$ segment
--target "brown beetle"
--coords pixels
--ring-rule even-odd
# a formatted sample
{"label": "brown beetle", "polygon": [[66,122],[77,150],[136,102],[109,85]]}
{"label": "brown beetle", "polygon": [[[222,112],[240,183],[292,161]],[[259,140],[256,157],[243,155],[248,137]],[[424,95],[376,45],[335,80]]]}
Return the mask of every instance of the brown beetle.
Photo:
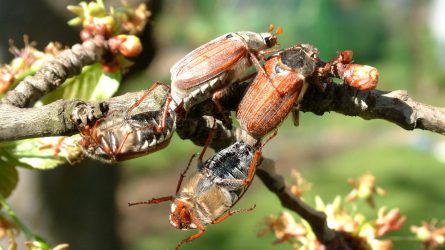
{"label": "brown beetle", "polygon": [[251,84],[238,107],[237,114],[237,118],[242,128],[254,137],[261,138],[274,129],[285,119],[288,114],[296,105],[303,95],[306,90],[307,86],[305,78],[314,74],[316,66],[318,50],[310,44],[301,44],[282,51],[268,58],[264,66],[265,73],[259,72]]}
{"label": "brown beetle", "polygon": [[[168,107],[171,100],[169,93],[170,88],[166,85],[156,82],[153,86],[142,95],[131,107],[127,107],[111,110],[106,116],[95,121],[93,125],[87,124],[77,124],[82,137],[80,144],[86,154],[91,157],[108,162],[120,161],[135,158],[153,152],[157,151],[167,146],[175,129],[175,113]],[[76,122],[82,120],[73,115],[72,120]]]}
{"label": "brown beetle", "polygon": [[130,206],[142,204],[157,204],[162,202],[171,201],[171,206],[170,223],[173,227],[184,230],[193,229],[198,229],[199,232],[190,236],[179,243],[176,249],[178,249],[185,243],[193,240],[201,236],[205,231],[206,225],[219,223],[235,213],[246,211],[251,211],[255,207],[244,209],[230,210],[243,195],[249,186],[250,182],[253,177],[249,174],[251,169],[255,169],[256,164],[261,154],[260,151],[255,151],[252,146],[240,141],[221,151],[216,154],[211,158],[203,163],[201,159],[198,162],[198,166],[197,171],[192,174],[182,182],[193,158],[190,161],[186,169],[182,174],[178,182],[175,195],[160,198],[156,198],[143,202],[129,203]]}
{"label": "brown beetle", "polygon": [[264,72],[258,58],[262,57],[263,53],[267,53],[267,49],[271,48],[277,44],[277,39],[276,35],[282,33],[281,27],[278,28],[276,33],[271,33],[274,25],[270,25],[268,33],[258,33],[247,31],[229,33],[221,36],[199,47],[188,54],[180,60],[170,69],[171,75],[172,96],[175,104],[182,104],[183,109],[187,111],[194,105],[212,97],[221,112],[222,109],[217,100],[224,93],[224,89],[230,84],[239,81],[248,75],[248,70],[252,64],[260,71]]}
{"label": "brown beetle", "polygon": [[202,162],[202,158],[206,149],[208,146],[212,137],[213,130],[207,141],[205,146],[199,157],[198,162],[197,170],[186,179],[184,177],[190,166],[191,162],[195,155],[191,158],[187,167],[180,177],[176,189],[175,195],[152,199],[147,201],[133,203],[129,203],[129,206],[144,204],[156,204],[168,201],[172,202],[171,206],[170,223],[173,227],[184,230],[193,229],[198,229],[199,232],[188,237],[180,242],[176,248],[179,249],[184,243],[189,242],[203,235],[208,224],[218,224],[233,214],[246,211],[252,211],[255,206],[245,209],[230,210],[242,197],[249,187],[254,176],[257,163],[260,159],[262,149],[266,143],[274,137],[276,133],[273,135],[264,143],[255,148],[241,141],[236,142],[230,146],[218,152],[205,162]]}

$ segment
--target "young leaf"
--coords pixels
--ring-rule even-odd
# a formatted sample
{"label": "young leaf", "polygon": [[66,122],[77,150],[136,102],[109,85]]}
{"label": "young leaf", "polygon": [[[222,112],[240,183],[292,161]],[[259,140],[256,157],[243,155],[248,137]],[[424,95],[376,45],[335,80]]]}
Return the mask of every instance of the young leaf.
{"label": "young leaf", "polygon": [[[67,138],[68,142],[62,142],[69,145],[69,149],[64,149],[57,155],[56,150],[60,137],[46,137],[41,138],[21,140],[16,142],[3,144],[3,150],[9,154],[13,160],[13,166],[19,166],[28,168],[45,170],[54,168],[61,164],[65,163],[71,157],[74,162],[82,154],[78,145],[74,142],[75,138]],[[41,104],[47,104],[59,99],[69,99],[98,100],[106,99],[114,95],[118,88],[121,77],[120,72],[112,73],[105,73],[99,63],[85,67],[80,75],[68,79],[60,88],[49,94],[41,101]]]}
{"label": "young leaf", "polygon": [[[3,150],[7,151],[11,155],[13,155],[14,165],[17,166],[33,169],[51,169],[65,162],[61,159],[56,159],[54,156],[54,149],[50,147],[56,144],[51,143],[48,139],[54,139],[58,137],[49,137],[45,138],[28,139],[16,141],[12,143],[8,143],[8,147],[3,147]],[[13,163],[13,161],[9,162]]]}
{"label": "young leaf", "polygon": [[5,197],[8,197],[16,186],[18,181],[18,174],[17,170],[13,164],[11,164],[11,160],[10,162],[7,155],[2,152],[3,148],[0,148],[0,194]]}
{"label": "young leaf", "polygon": [[118,88],[121,79],[121,75],[119,72],[115,73],[105,73],[99,64],[96,64],[84,67],[80,75],[67,79],[60,87],[43,98],[42,103],[47,104],[60,99],[73,99],[75,98],[85,100],[99,100],[106,99],[114,95]]}

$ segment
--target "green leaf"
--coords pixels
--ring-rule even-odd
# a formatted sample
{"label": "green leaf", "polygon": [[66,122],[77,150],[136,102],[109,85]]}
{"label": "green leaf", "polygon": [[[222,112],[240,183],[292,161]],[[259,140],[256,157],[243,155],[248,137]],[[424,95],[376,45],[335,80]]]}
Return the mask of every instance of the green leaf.
{"label": "green leaf", "polygon": [[14,146],[10,150],[16,161],[16,166],[19,166],[27,168],[43,170],[51,169],[67,162],[74,162],[82,159],[83,155],[82,151],[78,143],[81,137],[77,135],[70,137],[49,137],[30,139],[21,140],[14,142]]}
{"label": "green leaf", "polygon": [[[9,143],[0,144],[0,149],[10,156],[10,161],[12,166],[18,166],[27,168],[44,170],[54,168],[66,162],[74,162],[80,160],[83,154],[77,142],[81,138],[78,136],[72,137],[65,137],[59,153],[56,158],[56,150],[60,137],[49,137],[21,140]],[[99,64],[96,64],[84,67],[81,74],[66,80],[58,89],[44,97],[40,104],[47,104],[60,99],[103,100],[113,96],[118,89],[121,78],[120,72],[112,73],[105,73]]]}
{"label": "green leaf", "polygon": [[[83,154],[77,142],[81,138],[78,136],[65,137],[60,148],[60,153],[56,156],[56,150],[60,137],[48,137],[22,140],[0,144],[0,152],[3,157],[9,166],[18,166],[33,169],[38,169],[42,170],[54,168],[68,161],[74,162],[82,158]],[[112,73],[105,73],[99,64],[94,64],[83,68],[81,74],[66,80],[58,89],[44,97],[40,104],[47,104],[60,99],[104,100],[114,95],[118,88],[121,78],[120,72]]]}
{"label": "green leaf", "polygon": [[64,160],[55,157],[55,146],[57,145],[58,137],[44,137],[46,138],[41,138],[21,140],[15,142],[15,147],[13,150],[13,154],[16,158],[19,163],[19,166],[36,169],[42,169],[42,170],[55,168],[59,165],[64,163]]}
{"label": "green leaf", "polygon": [[13,164],[10,164],[10,162],[7,156],[1,152],[3,148],[0,148],[0,181],[0,194],[5,197],[8,197],[15,188],[17,184],[18,180],[18,174],[17,170]]}
{"label": "green leaf", "polygon": [[95,89],[90,98],[92,100],[104,100],[109,98],[113,96],[116,92],[119,86],[121,78],[121,74],[118,72],[116,73],[103,73],[100,78]]}
{"label": "green leaf", "polygon": [[41,100],[44,105],[60,99],[73,99],[75,98],[85,100],[101,100],[106,99],[114,95],[118,88],[121,78],[120,72],[112,73],[105,73],[99,64],[96,64],[84,67],[80,75],[67,79],[58,89],[50,93]]}
{"label": "green leaf", "polygon": [[[44,170],[51,169],[67,162],[72,163],[79,161],[83,159],[83,153],[78,143],[81,138],[79,135],[68,137],[49,137],[30,139],[20,140],[12,142],[8,142],[0,144],[0,153],[4,162],[11,166],[24,167],[23,168]],[[56,149],[58,150],[56,155]]]}

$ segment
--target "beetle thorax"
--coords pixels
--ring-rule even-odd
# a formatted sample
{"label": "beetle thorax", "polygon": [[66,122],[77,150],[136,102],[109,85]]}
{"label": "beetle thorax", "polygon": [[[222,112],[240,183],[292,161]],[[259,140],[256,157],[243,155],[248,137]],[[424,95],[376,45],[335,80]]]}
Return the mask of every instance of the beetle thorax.
{"label": "beetle thorax", "polygon": [[242,38],[245,42],[250,51],[258,51],[266,49],[271,47],[275,45],[276,44],[276,40],[272,34],[268,33],[258,33],[246,31],[242,32],[236,32],[236,34]]}
{"label": "beetle thorax", "polygon": [[279,65],[283,68],[287,70],[297,71],[306,77],[310,75],[314,72],[315,68],[315,58],[316,54],[309,48],[304,45],[302,47],[298,47],[286,50],[280,53]]}

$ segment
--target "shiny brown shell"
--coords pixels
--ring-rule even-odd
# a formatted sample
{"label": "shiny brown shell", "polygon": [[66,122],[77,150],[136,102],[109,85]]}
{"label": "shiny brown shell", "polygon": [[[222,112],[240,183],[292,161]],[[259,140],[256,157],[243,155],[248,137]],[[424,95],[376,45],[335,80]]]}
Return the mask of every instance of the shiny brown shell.
{"label": "shiny brown shell", "polygon": [[[168,99],[170,88],[163,84],[157,84],[145,97],[141,94],[138,105],[130,110],[131,103],[126,106],[110,110],[106,116],[96,121],[92,128],[81,130],[82,139],[80,144],[87,155],[93,158],[107,162],[121,161],[136,158],[163,149],[168,145],[175,130],[175,112],[168,108]],[[167,114],[164,128],[159,130],[155,129],[160,125],[163,118],[163,113],[167,107]]]}
{"label": "shiny brown shell", "polygon": [[230,33],[219,37],[199,47],[188,54],[174,65],[171,69],[172,83],[180,89],[189,89],[213,78],[217,76],[233,66],[249,52],[247,46],[235,33]]}
{"label": "shiny brown shell", "polygon": [[238,108],[237,117],[240,123],[241,127],[251,135],[257,138],[261,138],[279,125],[284,120],[295,104],[303,87],[304,80],[304,76],[298,72],[287,70],[277,70],[279,59],[277,55],[267,60],[265,67],[265,71],[269,76],[271,83],[265,74],[260,72],[249,87]]}

